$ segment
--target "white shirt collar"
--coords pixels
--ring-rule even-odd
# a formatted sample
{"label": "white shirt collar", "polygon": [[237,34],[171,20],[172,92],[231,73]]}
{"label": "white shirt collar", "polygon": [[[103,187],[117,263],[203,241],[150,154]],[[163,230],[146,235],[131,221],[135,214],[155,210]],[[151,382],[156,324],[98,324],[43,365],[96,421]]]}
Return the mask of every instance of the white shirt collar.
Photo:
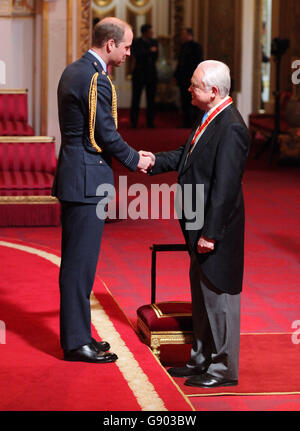
{"label": "white shirt collar", "polygon": [[213,107],[207,112],[207,116],[209,116],[212,111],[214,110],[224,102],[228,99],[229,99],[230,96],[225,96],[218,104]]}

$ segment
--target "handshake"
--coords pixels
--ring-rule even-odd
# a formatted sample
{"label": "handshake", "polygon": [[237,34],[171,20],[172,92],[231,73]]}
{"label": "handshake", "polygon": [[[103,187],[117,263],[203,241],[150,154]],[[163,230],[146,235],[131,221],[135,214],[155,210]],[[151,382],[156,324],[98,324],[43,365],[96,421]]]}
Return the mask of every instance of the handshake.
{"label": "handshake", "polygon": [[147,171],[153,167],[155,163],[155,156],[153,153],[141,150],[139,152],[140,157],[139,162],[137,166],[140,172],[147,173]]}

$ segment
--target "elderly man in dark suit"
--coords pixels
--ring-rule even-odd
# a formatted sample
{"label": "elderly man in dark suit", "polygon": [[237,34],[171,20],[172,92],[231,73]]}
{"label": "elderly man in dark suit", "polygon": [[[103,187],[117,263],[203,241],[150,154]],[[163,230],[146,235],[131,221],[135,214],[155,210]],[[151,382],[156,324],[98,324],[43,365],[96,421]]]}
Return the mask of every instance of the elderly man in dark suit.
{"label": "elderly man in dark suit", "polygon": [[96,208],[106,194],[98,186],[105,184],[113,185],[112,157],[116,158],[129,170],[134,171],[138,168],[143,171],[149,167],[150,158],[136,151],[125,142],[117,131],[117,113],[115,89],[107,73],[107,68],[111,66],[120,66],[129,54],[133,36],[132,30],[127,23],[116,18],[106,18],[96,24],[94,31],[92,48],[79,59],[67,67],[62,74],[58,88],[58,104],[61,135],[61,145],[53,188],[53,195],[59,199],[62,205],[62,240],[61,263],[59,279],[61,304],[60,311],[60,327],[61,343],[65,360],[101,363],[114,362],[118,356],[108,352],[110,346],[108,342],[96,342],[91,336],[90,294],[93,286],[103,230],[104,219],[98,218]]}
{"label": "elderly man in dark suit", "polygon": [[[249,137],[247,128],[242,118],[229,97],[230,83],[230,70],[224,63],[211,60],[200,63],[193,74],[189,90],[192,96],[192,103],[206,112],[201,123],[191,134],[186,144],[173,151],[157,153],[153,162],[152,175],[173,170],[178,170],[178,182],[181,187],[183,199],[183,209],[180,220],[184,236],[190,252],[190,277],[194,334],[195,338],[188,363],[183,367],[169,368],[169,374],[178,377],[187,377],[186,385],[205,387],[228,386],[238,384],[240,321],[240,294],[242,290],[244,245],[244,207],[242,189],[242,179],[245,163],[249,149]],[[187,221],[185,202],[189,202],[194,212],[199,206],[199,200],[203,204],[204,214],[203,225],[197,226],[196,217]],[[197,185],[204,185],[204,195],[198,192]],[[190,189],[185,190],[185,185],[191,185],[191,195],[185,196]]]}

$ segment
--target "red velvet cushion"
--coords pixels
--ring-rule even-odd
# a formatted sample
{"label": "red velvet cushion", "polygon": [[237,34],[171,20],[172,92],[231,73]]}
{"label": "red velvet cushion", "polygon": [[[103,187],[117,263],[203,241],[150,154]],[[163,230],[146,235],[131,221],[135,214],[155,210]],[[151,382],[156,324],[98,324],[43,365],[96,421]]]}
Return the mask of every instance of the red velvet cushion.
{"label": "red velvet cushion", "polygon": [[137,314],[146,325],[150,331],[192,331],[191,302],[180,302],[174,301],[172,302],[163,302],[154,304],[150,304],[139,307]]}
{"label": "red velvet cushion", "polygon": [[7,142],[0,142],[0,171],[31,171],[46,172],[52,174],[54,174],[56,167],[55,142],[34,142],[9,142],[9,138]]}
{"label": "red velvet cushion", "polygon": [[0,171],[0,196],[11,196],[50,195],[54,177],[53,175],[45,172],[14,171]]}
{"label": "red velvet cushion", "polygon": [[26,123],[28,122],[27,93],[0,93],[0,120],[9,121],[20,121]]}
{"label": "red velvet cushion", "polygon": [[28,124],[24,122],[18,121],[6,121],[0,120],[0,135],[3,136],[34,136],[35,133],[33,128]]}

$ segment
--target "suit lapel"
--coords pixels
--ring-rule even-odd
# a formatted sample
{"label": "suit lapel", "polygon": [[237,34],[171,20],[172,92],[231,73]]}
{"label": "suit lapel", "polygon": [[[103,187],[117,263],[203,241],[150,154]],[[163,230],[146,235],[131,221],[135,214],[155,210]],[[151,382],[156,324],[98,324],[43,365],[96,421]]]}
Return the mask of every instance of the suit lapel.
{"label": "suit lapel", "polygon": [[185,147],[181,160],[178,170],[179,175],[182,169],[183,169],[186,158],[190,149],[190,145],[196,130],[196,127],[191,133],[186,143]]}
{"label": "suit lapel", "polygon": [[190,145],[193,135],[194,137],[195,129],[192,133],[189,138],[184,152],[184,156],[179,167],[178,173],[181,174],[187,170],[191,165],[195,159],[199,158],[199,155],[201,152],[203,150],[223,121],[224,116],[228,111],[232,111],[236,114],[238,114],[238,118],[240,118],[240,115],[233,104],[232,104],[225,108],[209,125],[203,134],[200,138],[192,152],[188,157],[188,158],[185,164],[186,157],[190,149]]}
{"label": "suit lapel", "polygon": [[186,171],[192,163],[195,158],[197,158],[202,150],[209,141],[215,130],[216,122],[212,121],[198,141],[195,147],[192,152],[188,157],[186,162],[185,164],[186,157],[190,149],[190,144],[195,132],[194,130],[192,134],[191,134],[186,145],[186,147],[184,153],[183,159],[179,168],[179,174],[180,174]]}

